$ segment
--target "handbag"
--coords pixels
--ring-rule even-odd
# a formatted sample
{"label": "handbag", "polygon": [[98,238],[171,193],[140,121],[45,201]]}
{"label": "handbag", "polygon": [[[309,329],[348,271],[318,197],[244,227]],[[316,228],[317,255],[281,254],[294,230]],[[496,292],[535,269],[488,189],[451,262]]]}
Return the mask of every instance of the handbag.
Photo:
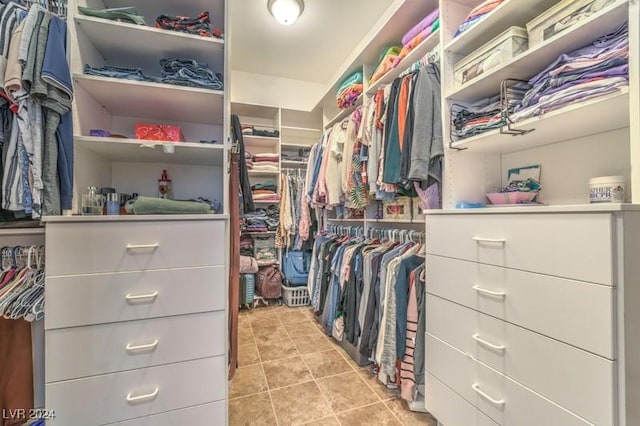
{"label": "handbag", "polygon": [[161,124],[154,124],[136,123],[135,130],[136,139],[143,140],[152,140],[170,142],[180,142],[185,140],[180,127],[171,125]]}
{"label": "handbag", "polygon": [[302,286],[307,284],[311,260],[311,253],[307,251],[287,251],[283,257],[283,272],[286,284],[293,286]]}
{"label": "handbag", "polygon": [[281,297],[282,287],[282,274],[278,268],[273,266],[268,266],[261,269],[256,275],[256,280],[255,284],[257,292],[265,299],[276,299]]}

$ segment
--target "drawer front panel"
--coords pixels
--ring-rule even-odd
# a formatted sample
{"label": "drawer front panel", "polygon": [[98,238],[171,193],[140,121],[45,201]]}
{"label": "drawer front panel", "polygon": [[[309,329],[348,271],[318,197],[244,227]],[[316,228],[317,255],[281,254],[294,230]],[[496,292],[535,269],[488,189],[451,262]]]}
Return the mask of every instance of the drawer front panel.
{"label": "drawer front panel", "polygon": [[174,221],[91,223],[53,223],[47,225],[46,239],[47,261],[47,275],[52,276],[159,269],[225,265],[225,244],[222,243],[225,235],[225,222],[219,220],[211,221]]}
{"label": "drawer front panel", "polygon": [[427,247],[428,253],[556,276],[609,285],[613,285],[612,272],[613,251],[612,246],[612,217],[608,214],[503,214],[483,215],[432,215],[427,218],[427,237],[430,243]]}
{"label": "drawer front panel", "polygon": [[441,297],[584,349],[610,359],[615,359],[614,342],[614,293],[612,287],[587,283],[470,262],[437,256],[427,255],[427,265],[426,284],[427,292]]}
{"label": "drawer front panel", "polygon": [[432,295],[428,295],[426,310],[428,332],[464,353],[470,354],[475,358],[499,372],[576,414],[597,424],[601,424],[598,420],[611,418],[614,411],[614,397],[615,393],[614,372],[615,364],[611,361],[557,341]]}
{"label": "drawer front panel", "polygon": [[121,422],[111,423],[104,426],[173,426],[177,425],[200,426],[222,425],[226,424],[226,404],[224,400],[217,402],[169,412]]}
{"label": "drawer front panel", "polygon": [[[585,426],[590,424],[558,405],[547,400],[516,382],[483,365],[468,354],[463,353],[427,333],[426,351],[427,371],[450,387],[457,393],[488,416],[501,425],[536,426],[544,425]],[[606,426],[613,425],[612,419],[595,419],[595,424]]]}
{"label": "drawer front panel", "polygon": [[429,373],[426,373],[426,389],[428,389],[426,397],[426,409],[438,420],[440,426],[497,426],[495,422],[457,394],[439,380]]}
{"label": "drawer front panel", "polygon": [[46,385],[46,399],[48,407],[55,407],[56,419],[47,423],[53,426],[94,426],[112,423],[223,400],[226,394],[226,376],[227,372],[225,356],[214,357],[164,366],[154,367],[126,372],[55,383]]}
{"label": "drawer front panel", "polygon": [[[45,328],[52,329],[178,315],[190,313],[224,310],[228,284],[225,278],[225,268],[221,266],[187,269],[180,269],[57,277],[47,277],[45,289],[47,309],[45,320]],[[73,309],[69,309],[69,299],[83,302],[74,304]]]}
{"label": "drawer front panel", "polygon": [[225,332],[226,324],[224,311],[146,320],[51,330],[46,332],[46,382],[53,382],[185,361],[226,354]]}

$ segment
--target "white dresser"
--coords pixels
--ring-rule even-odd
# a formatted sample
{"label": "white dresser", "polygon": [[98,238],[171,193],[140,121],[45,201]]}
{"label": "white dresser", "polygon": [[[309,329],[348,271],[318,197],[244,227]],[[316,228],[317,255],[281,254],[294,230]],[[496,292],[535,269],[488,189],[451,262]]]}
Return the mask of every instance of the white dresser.
{"label": "white dresser", "polygon": [[640,211],[632,206],[610,206],[522,207],[460,212],[452,211],[433,212],[427,215],[426,407],[445,426],[499,425],[504,426],[640,426],[640,265]]}
{"label": "white dresser", "polygon": [[65,426],[120,425],[124,426],[223,425],[227,423],[227,299],[226,216],[195,216],[52,218],[46,224],[46,251],[47,259],[45,336],[46,374],[46,407],[56,413],[56,419],[47,424]]}

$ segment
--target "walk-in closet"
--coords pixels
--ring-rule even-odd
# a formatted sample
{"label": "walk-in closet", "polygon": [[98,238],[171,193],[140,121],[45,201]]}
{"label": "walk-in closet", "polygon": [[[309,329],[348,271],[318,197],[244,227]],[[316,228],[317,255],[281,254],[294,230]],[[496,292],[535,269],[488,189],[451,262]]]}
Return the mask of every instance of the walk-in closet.
{"label": "walk-in closet", "polygon": [[640,426],[640,286],[635,259],[640,247],[640,2],[629,0],[0,0],[0,426],[274,426],[297,425],[352,426]]}

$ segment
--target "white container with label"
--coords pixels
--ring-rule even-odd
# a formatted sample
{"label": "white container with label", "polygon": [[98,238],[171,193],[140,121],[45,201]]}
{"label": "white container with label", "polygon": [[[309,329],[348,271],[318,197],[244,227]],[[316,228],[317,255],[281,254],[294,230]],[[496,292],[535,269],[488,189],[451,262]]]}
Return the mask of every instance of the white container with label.
{"label": "white container with label", "polygon": [[623,203],[625,198],[625,178],[622,176],[605,176],[603,177],[597,177],[590,179],[589,183],[590,187],[590,203]]}

